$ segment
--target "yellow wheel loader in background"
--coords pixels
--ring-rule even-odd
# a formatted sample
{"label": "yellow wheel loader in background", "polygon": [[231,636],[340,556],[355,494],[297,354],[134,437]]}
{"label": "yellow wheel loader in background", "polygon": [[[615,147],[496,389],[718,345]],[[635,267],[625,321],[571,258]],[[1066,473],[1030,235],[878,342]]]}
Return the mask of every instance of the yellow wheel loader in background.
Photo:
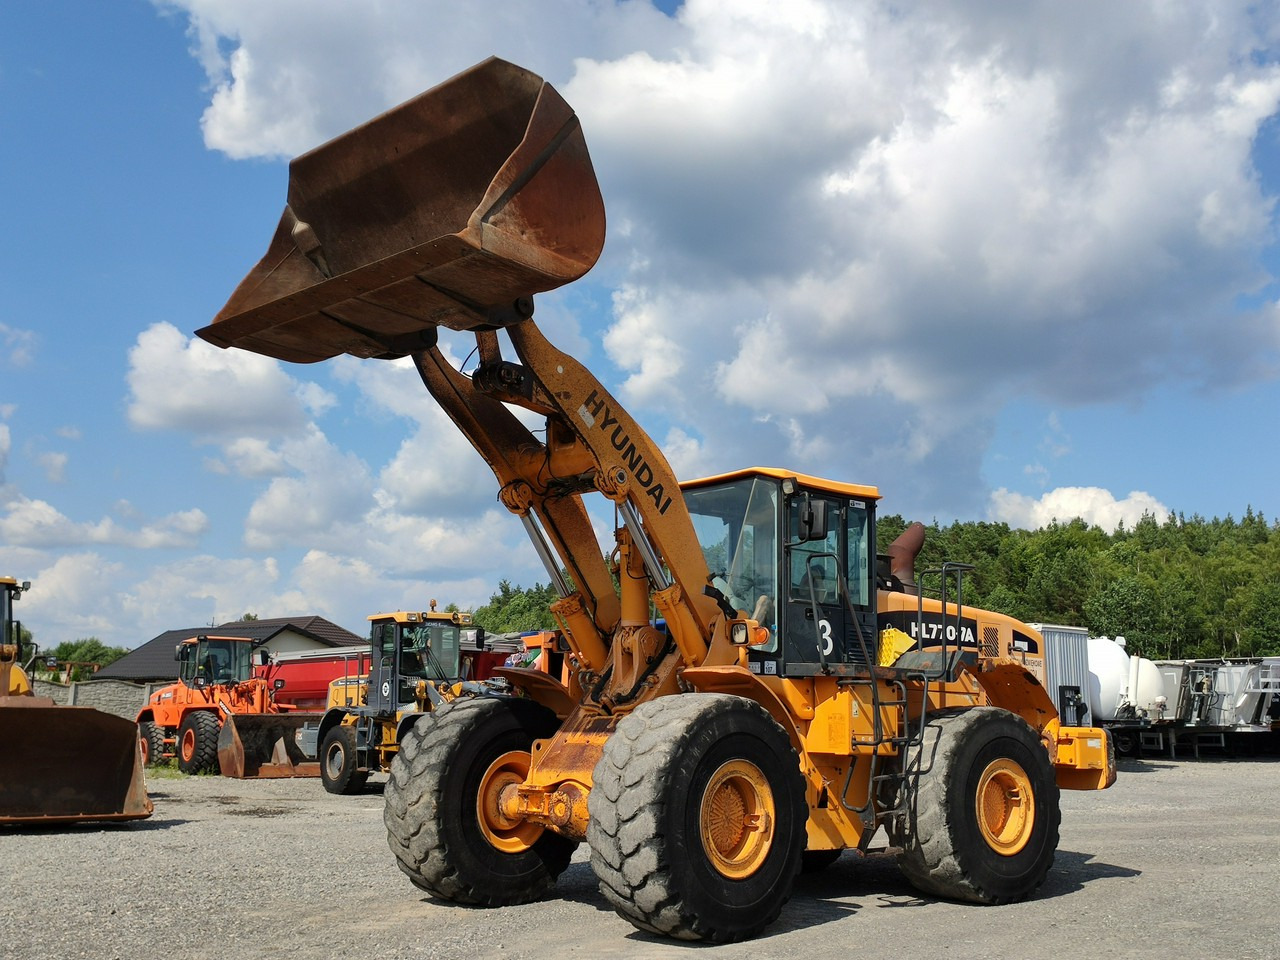
{"label": "yellow wheel loader in background", "polygon": [[[494,470],[502,503],[520,518],[561,597],[551,606],[569,649],[569,680],[505,671],[524,696],[458,699],[404,737],[385,794],[385,823],[397,864],[416,885],[441,898],[480,905],[518,904],[546,894],[584,840],[605,897],[635,927],[680,938],[722,942],[754,936],[777,918],[802,866],[819,867],[845,849],[892,849],[911,883],[932,894],[981,903],[1003,903],[1028,897],[1047,876],[1059,838],[1059,789],[1101,789],[1114,781],[1114,763],[1104,730],[1064,726],[1045,688],[1042,638],[1012,618],[962,606],[963,565],[948,564],[934,575],[940,599],[927,598],[912,584],[922,528],[912,528],[880,558],[874,532],[878,489],[763,467],[679,485],[659,448],[588,369],[547,342],[533,321],[533,296],[585,275],[600,254],[605,234],[603,204],[578,120],[554,89],[526,70],[493,58],[292,162],[284,215],[266,253],[201,337],[291,362],[316,362],[344,353],[364,358],[412,357],[426,387]],[[468,376],[453,368],[436,344],[440,326],[475,337],[479,366]],[[618,519],[613,554],[603,558],[583,499],[590,493],[606,498]],[[536,436],[511,408],[546,418]]]}
{"label": "yellow wheel loader in background", "polygon": [[362,792],[371,773],[388,772],[406,734],[431,712],[459,698],[508,692],[505,664],[510,654],[518,653],[545,674],[563,659],[557,655],[558,636],[548,630],[517,639],[486,636],[482,628],[473,631],[477,642],[465,645],[462,628],[472,624],[469,613],[437,611],[434,599],[429,611],[395,611],[370,615],[370,667],[366,675],[340,677],[330,682],[328,706],[318,726],[305,728],[299,742],[303,750],[319,757],[321,782],[329,793],[352,795]]}
{"label": "yellow wheel loader in background", "polygon": [[[454,696],[453,688],[465,674],[461,627],[470,625],[470,614],[438,611],[434,599],[429,611],[400,611],[370,615],[370,667],[366,675],[337,678],[331,682],[327,708],[315,730],[303,733],[319,745],[311,750],[319,759],[321,781],[327,792],[354,795],[364,789],[370,772],[387,771],[405,733],[432,709]],[[468,651],[470,663],[478,651]]]}
{"label": "yellow wheel loader in background", "polygon": [[0,576],[0,740],[0,824],[37,824],[105,820],[128,820],[149,817],[153,810],[144,782],[136,728],[129,720],[86,707],[56,705],[52,699],[35,697],[22,662],[22,626],[14,617],[13,604],[31,584]]}

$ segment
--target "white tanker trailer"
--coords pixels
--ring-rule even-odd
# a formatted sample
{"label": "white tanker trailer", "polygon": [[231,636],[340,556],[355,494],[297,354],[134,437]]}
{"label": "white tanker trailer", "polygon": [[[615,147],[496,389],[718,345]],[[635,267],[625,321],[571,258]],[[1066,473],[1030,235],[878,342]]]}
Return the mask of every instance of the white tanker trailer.
{"label": "white tanker trailer", "polygon": [[1197,753],[1202,742],[1227,748],[1227,734],[1264,733],[1280,728],[1280,657],[1207,660],[1153,660],[1129,654],[1123,637],[1090,637],[1084,627],[1032,624],[1045,640],[1046,687],[1065,716],[1075,700],[1078,722],[1107,727],[1119,755],[1136,755],[1145,741],[1154,749],[1173,753],[1179,743],[1191,745]]}
{"label": "white tanker trailer", "polygon": [[1089,688],[1087,698],[1094,721],[1112,731],[1118,753],[1125,755],[1136,754],[1141,746],[1141,732],[1166,719],[1169,701],[1161,671],[1153,661],[1142,657],[1128,655],[1124,637],[1103,637],[1088,637]]}

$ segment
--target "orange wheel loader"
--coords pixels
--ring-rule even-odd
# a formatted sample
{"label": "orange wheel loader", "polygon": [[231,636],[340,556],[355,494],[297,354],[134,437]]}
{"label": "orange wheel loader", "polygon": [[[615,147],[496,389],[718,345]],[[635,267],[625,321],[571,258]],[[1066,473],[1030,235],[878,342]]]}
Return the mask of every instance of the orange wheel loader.
{"label": "orange wheel loader", "polygon": [[272,682],[253,673],[253,641],[249,638],[200,635],[179,642],[174,653],[179,665],[179,681],[154,692],[137,716],[136,735],[146,764],[151,765],[173,757],[181,771],[191,774],[219,771],[225,776],[240,778],[319,777],[319,763],[303,753],[296,740],[304,724],[318,723],[321,713],[293,710],[274,701]]}
{"label": "orange wheel loader", "polygon": [[[503,505],[520,519],[560,596],[551,606],[569,649],[568,682],[511,669],[504,674],[525,696],[459,698],[409,732],[391,766],[384,816],[394,861],[416,886],[444,899],[479,905],[517,904],[546,896],[583,842],[605,898],[635,928],[683,939],[725,943],[757,935],[779,916],[802,869],[818,869],[845,851],[890,851],[911,883],[931,896],[998,905],[1031,896],[1051,869],[1059,837],[1059,789],[1105,789],[1116,774],[1105,730],[1064,724],[1045,680],[1043,639],[1025,623],[963,605],[963,564],[948,564],[929,577],[934,597],[914,586],[921,527],[881,550],[874,533],[878,488],[759,466],[680,484],[658,446],[590,370],[549,343],[533,321],[533,297],[585,275],[602,251],[605,211],[578,118],[550,84],[520,67],[493,58],[291,162],[285,211],[266,252],[201,337],[291,362],[316,362],[345,353],[364,359],[411,357],[426,388],[492,468]],[[603,557],[584,498],[600,497],[615,516],[614,547]],[[464,374],[448,358],[468,355],[467,343],[439,349],[440,327],[474,341],[475,368]]]}
{"label": "orange wheel loader", "polygon": [[154,810],[145,788],[142,766],[134,725],[124,718],[86,707],[57,705],[52,699],[34,697],[28,673],[22,666],[22,626],[13,616],[13,604],[31,584],[0,576],[0,738],[0,824],[35,824],[106,820],[130,820],[148,817]]}

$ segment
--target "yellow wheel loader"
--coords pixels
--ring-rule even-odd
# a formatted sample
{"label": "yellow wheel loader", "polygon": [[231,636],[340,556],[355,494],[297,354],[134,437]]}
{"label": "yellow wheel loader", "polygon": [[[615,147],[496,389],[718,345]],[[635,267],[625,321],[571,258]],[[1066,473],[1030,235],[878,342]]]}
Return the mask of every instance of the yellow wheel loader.
{"label": "yellow wheel loader", "polygon": [[388,771],[409,731],[436,709],[461,697],[475,697],[509,692],[505,663],[510,653],[520,652],[544,674],[562,659],[557,654],[558,635],[546,630],[523,638],[517,649],[509,639],[487,642],[482,628],[475,631],[476,645],[464,644],[462,628],[472,624],[469,613],[437,611],[434,599],[428,611],[395,611],[370,615],[370,664],[367,675],[340,677],[330,682],[328,706],[318,726],[304,730],[301,747],[319,758],[322,783],[329,793],[352,795],[362,792],[371,773]]}
{"label": "yellow wheel loader", "polygon": [[0,824],[35,824],[138,819],[150,816],[154,809],[145,787],[136,729],[131,721],[87,707],[57,705],[52,699],[35,697],[22,658],[22,626],[14,617],[14,603],[31,584],[0,576],[0,750]]}
{"label": "yellow wheel loader", "polygon": [[[316,362],[344,353],[363,358],[411,357],[426,387],[495,472],[501,502],[521,520],[561,597],[551,607],[569,649],[567,682],[530,671],[506,671],[525,696],[461,699],[441,707],[403,739],[385,793],[385,823],[397,864],[415,885],[443,899],[482,905],[516,904],[546,895],[584,840],[605,897],[635,927],[684,939],[724,942],[755,936],[778,917],[802,867],[819,867],[843,850],[891,849],[914,885],[931,894],[980,903],[1003,903],[1029,897],[1049,872],[1059,838],[1059,789],[1104,789],[1115,777],[1105,731],[1064,725],[1046,688],[1042,638],[1024,623],[963,605],[963,564],[926,572],[934,597],[914,584],[918,526],[881,552],[875,534],[876,487],[754,467],[680,485],[659,448],[588,369],[547,342],[533,321],[533,296],[582,277],[598,258],[605,236],[603,204],[577,116],[551,86],[523,68],[493,58],[291,162],[287,206],[266,252],[201,337],[291,362]],[[441,326],[474,337],[479,364],[468,376],[454,368],[436,344]],[[591,494],[608,500],[617,519],[613,554],[603,558],[583,499]],[[545,421],[536,433],[525,424],[530,413]]]}
{"label": "yellow wheel loader", "polygon": [[400,611],[370,615],[370,669],[365,676],[338,678],[331,682],[328,705],[314,734],[322,784],[329,793],[352,795],[362,792],[371,772],[387,771],[405,733],[433,708],[453,696],[452,688],[464,674],[461,627],[470,623],[470,614],[436,611],[434,599],[429,611]]}

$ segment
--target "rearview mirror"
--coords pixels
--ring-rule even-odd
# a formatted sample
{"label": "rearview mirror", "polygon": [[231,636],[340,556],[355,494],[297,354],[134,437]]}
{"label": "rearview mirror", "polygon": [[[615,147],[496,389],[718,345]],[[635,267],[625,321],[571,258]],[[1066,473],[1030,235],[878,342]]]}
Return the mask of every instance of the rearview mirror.
{"label": "rearview mirror", "polygon": [[823,500],[810,500],[807,496],[800,514],[799,534],[801,543],[819,540],[825,540],[828,534],[827,519],[827,502]]}

